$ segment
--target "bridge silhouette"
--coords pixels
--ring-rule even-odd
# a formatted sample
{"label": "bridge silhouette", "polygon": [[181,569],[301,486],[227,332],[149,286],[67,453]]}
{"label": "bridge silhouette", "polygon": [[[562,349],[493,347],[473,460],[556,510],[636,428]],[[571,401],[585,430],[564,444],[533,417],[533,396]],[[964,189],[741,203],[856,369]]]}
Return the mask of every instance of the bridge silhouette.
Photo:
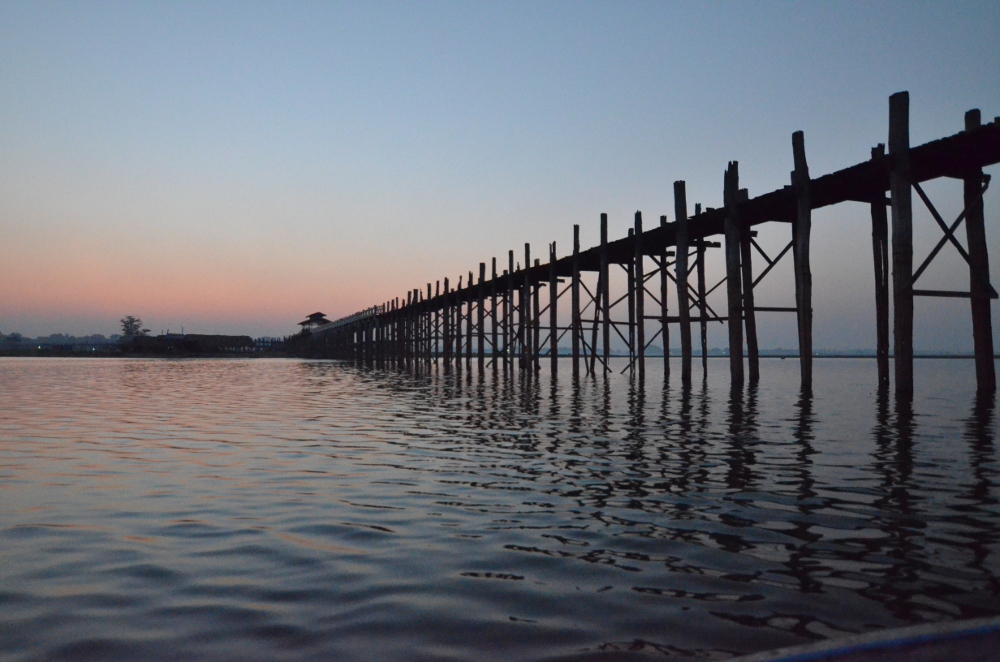
{"label": "bridge silhouette", "polygon": [[[688,210],[684,181],[674,182],[674,221],[662,215],[654,228],[644,229],[640,211],[626,237],[609,242],[606,214],[601,214],[600,244],[584,250],[579,246],[579,225],[574,226],[573,253],[558,259],[554,242],[548,246],[548,263],[531,259],[531,246],[525,243],[523,268],[510,250],[506,269],[499,273],[495,257],[488,277],[485,262],[454,286],[447,278],[389,301],[315,328],[299,344],[305,355],[380,363],[442,363],[445,368],[478,361],[478,365],[538,371],[546,359],[556,371],[560,342],[568,333],[573,374],[607,372],[614,338],[628,348],[628,368],[644,379],[649,348],[659,338],[667,355],[672,325],[680,335],[681,383],[690,385],[694,358],[692,326],[700,330],[702,370],[707,370],[707,325],[712,322],[727,324],[730,374],[734,388],[759,379],[757,312],[789,312],[797,315],[801,387],[809,389],[812,383],[812,278],[810,266],[811,211],[850,200],[870,204],[879,387],[890,386],[890,302],[892,310],[892,346],[895,392],[900,397],[913,393],[913,313],[915,297],[957,297],[970,299],[978,392],[996,391],[990,307],[997,294],[990,282],[983,200],[990,179],[981,169],[1000,161],[1000,118],[983,125],[978,110],[967,111],[963,132],[913,147],[909,143],[909,99],[907,91],[890,96],[888,143],[872,148],[870,160],[817,178],[810,178],[802,131],[792,134],[793,169],[789,186],[752,198],[739,185],[738,162],[729,162],[724,178],[724,207]],[[949,242],[969,265],[968,290],[917,289],[916,281]],[[795,307],[756,307],[753,289],[788,253],[792,254],[795,288]],[[946,223],[920,184],[943,177],[964,181],[964,210],[952,223]],[[935,247],[914,271],[912,233],[914,191],[943,233]],[[766,223],[785,223],[791,228],[790,242],[772,258],[756,243],[754,227]],[[723,248],[727,275],[711,287],[704,276],[706,251]],[[625,294],[611,300],[611,275],[619,266],[627,275]],[[708,304],[707,295],[725,285],[727,309],[718,311]],[[569,322],[559,323],[560,300],[570,296]],[[668,291],[676,291],[677,311],[668,310]],[[964,221],[967,249],[954,235]],[[764,260],[764,269],[754,272],[753,251]],[[670,361],[663,360],[664,378],[670,378]],[[647,338],[650,323],[656,330]]]}

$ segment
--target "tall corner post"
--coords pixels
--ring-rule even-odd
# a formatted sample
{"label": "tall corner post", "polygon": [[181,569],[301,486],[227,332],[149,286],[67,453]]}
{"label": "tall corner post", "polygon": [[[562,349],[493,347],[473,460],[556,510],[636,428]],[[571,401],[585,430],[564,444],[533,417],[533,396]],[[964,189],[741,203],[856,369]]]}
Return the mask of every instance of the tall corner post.
{"label": "tall corner post", "polygon": [[[890,384],[889,341],[889,269],[888,218],[884,191],[880,189],[877,196],[870,204],[870,211],[872,226],[872,239],[876,313],[876,351],[878,378],[878,385],[880,389],[888,388]],[[885,164],[885,144],[880,144],[871,150],[872,162]]]}
{"label": "tall corner post", "polygon": [[740,259],[739,177],[738,162],[731,161],[726,171],[724,181],[724,201],[727,211],[724,225],[727,289],[729,345],[731,380],[731,386],[736,389],[744,384],[743,357],[742,310],[742,291]]}
{"label": "tall corner post", "polygon": [[[964,200],[966,212],[966,226],[970,273],[970,293],[977,386],[977,391],[981,393],[992,393],[996,391],[996,383],[991,316],[991,293],[986,285],[989,281],[989,264],[984,223],[984,204],[981,195],[983,180],[983,169],[976,169],[969,172],[964,179]],[[965,114],[965,130],[971,132],[981,127],[980,110],[974,109]]]}
{"label": "tall corner post", "polygon": [[[598,294],[602,316],[602,331],[604,370],[607,374],[610,354],[610,317],[609,271],[608,232],[608,218],[606,213],[601,213],[601,229],[600,268]],[[596,346],[593,351],[596,357]]]}
{"label": "tall corner post", "polygon": [[889,98],[889,134],[890,188],[892,221],[891,236],[892,248],[893,322],[895,390],[897,396],[910,396],[913,392],[913,300],[912,277],[912,209],[909,152],[909,101],[908,92],[898,92]]}
{"label": "tall corner post", "polygon": [[571,299],[571,333],[572,369],[574,377],[579,376],[580,340],[582,332],[581,323],[580,298],[580,275],[579,254],[580,250],[579,225],[575,223],[574,229],[572,268]]}
{"label": "tall corner post", "polygon": [[675,181],[674,187],[675,224],[676,234],[675,276],[677,291],[681,346],[681,377],[683,386],[691,386],[692,345],[690,322],[689,283],[689,264],[688,260],[689,246],[688,220],[686,200],[686,185],[684,181]]}
{"label": "tall corner post", "polygon": [[644,301],[645,285],[643,248],[642,233],[643,235],[641,211],[636,211],[634,223],[634,262],[636,326],[636,351],[639,382],[643,382],[645,378],[645,316]]}
{"label": "tall corner post", "polygon": [[810,177],[805,152],[803,131],[797,131],[792,137],[794,169],[792,173],[792,184],[796,199],[796,215],[794,221],[794,238],[793,247],[797,318],[798,322],[799,350],[801,385],[803,389],[811,389],[812,383],[813,350],[812,341],[812,305],[811,298],[812,288],[810,259],[811,205]]}

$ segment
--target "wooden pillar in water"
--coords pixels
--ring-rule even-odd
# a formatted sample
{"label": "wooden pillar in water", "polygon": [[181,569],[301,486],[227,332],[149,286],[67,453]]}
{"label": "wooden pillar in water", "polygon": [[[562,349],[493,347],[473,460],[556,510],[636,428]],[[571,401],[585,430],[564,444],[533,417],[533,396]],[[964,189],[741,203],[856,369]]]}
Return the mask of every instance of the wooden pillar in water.
{"label": "wooden pillar in water", "polygon": [[531,365],[530,349],[531,345],[531,331],[530,327],[531,313],[530,255],[530,244],[525,243],[525,265],[521,287],[519,323],[519,337],[521,353],[521,366],[525,369],[530,369]]}
{"label": "wooden pillar in water", "polygon": [[496,364],[499,356],[498,337],[497,293],[498,281],[496,257],[492,257],[492,264],[491,293],[491,330],[492,352],[493,368],[496,369]]}
{"label": "wooden pillar in water", "polygon": [[[603,356],[606,373],[610,352],[610,322],[609,267],[607,213],[601,213],[601,226],[600,265],[598,296],[600,303],[603,320],[602,321]],[[596,357],[596,346],[593,350]]]}
{"label": "wooden pillar in water", "polygon": [[684,181],[675,181],[674,186],[676,240],[675,270],[678,304],[678,313],[680,325],[681,351],[682,355],[681,372],[683,386],[691,386],[692,345],[690,322],[690,312],[688,276],[688,260],[689,246],[688,223],[686,201],[686,186]]}
{"label": "wooden pillar in water", "polygon": [[799,343],[799,352],[801,385],[803,389],[810,389],[812,385],[812,368],[813,358],[812,335],[811,271],[810,260],[811,204],[810,177],[805,153],[803,132],[799,131],[792,135],[794,168],[792,175],[792,184],[796,197],[796,217],[794,223],[794,237],[793,250]]}
{"label": "wooden pillar in water", "polygon": [[909,157],[908,92],[900,92],[891,96],[889,102],[889,133],[890,191],[892,207],[892,262],[895,389],[897,396],[910,396],[913,392],[913,342],[912,237],[912,208]]}
{"label": "wooden pillar in water", "polygon": [[455,355],[456,367],[461,367],[465,349],[465,343],[466,325],[468,321],[465,317],[465,300],[467,296],[464,285],[464,276],[460,276],[459,285],[455,293],[455,331],[456,348]]}
{"label": "wooden pillar in water", "polygon": [[515,279],[514,274],[514,251],[510,250],[508,255],[509,259],[509,268],[507,274],[507,294],[508,306],[505,312],[505,345],[506,359],[513,368],[513,347],[516,337],[515,330],[513,324],[513,318],[515,309],[514,300]]}
{"label": "wooden pillar in water", "polygon": [[[989,265],[984,223],[984,205],[981,195],[984,174],[981,169],[974,169],[964,179],[964,198],[966,213],[966,226],[970,273],[971,308],[977,384],[977,391],[981,393],[992,393],[996,391],[996,382],[992,334],[990,290],[987,286],[989,279]],[[974,109],[965,114],[965,131],[974,131],[981,126],[980,110]]]}
{"label": "wooden pillar in water", "polygon": [[[705,262],[706,253],[704,236],[696,240],[697,252],[697,283],[698,303],[700,322],[701,358],[703,373],[703,378],[707,378],[708,356],[707,329],[707,314]],[[701,217],[701,203],[695,203],[695,217]]]}
{"label": "wooden pillar in water", "polygon": [[443,352],[443,359],[445,367],[450,367],[451,357],[451,318],[450,295],[450,287],[449,280],[446,276],[444,280],[443,294],[444,294],[442,318]]}
{"label": "wooden pillar in water", "polygon": [[556,244],[554,241],[550,246],[549,279],[549,340],[550,364],[553,378],[557,375],[558,369],[558,332],[557,321],[558,281],[556,270]]}
{"label": "wooden pillar in water", "polygon": [[[875,289],[876,317],[876,352],[878,375],[879,388],[887,388],[890,383],[889,348],[889,270],[888,221],[886,207],[886,199],[883,192],[879,191],[877,198],[870,203]],[[885,152],[885,144],[880,144],[872,150],[872,161],[884,162]]]}
{"label": "wooden pillar in water", "polygon": [[473,288],[474,284],[473,273],[471,270],[468,274],[468,285],[465,293],[467,314],[466,321],[466,359],[467,365],[471,365],[473,350],[473,334],[474,330],[473,313],[473,309],[475,300]]}
{"label": "wooden pillar in water", "polygon": [[432,286],[429,282],[427,285],[427,294],[424,305],[424,316],[425,320],[424,325],[424,351],[425,361],[429,364],[433,357],[434,327],[434,315],[431,302],[432,298]]}
{"label": "wooden pillar in water", "polygon": [[478,355],[478,360],[480,368],[484,367],[485,357],[485,285],[486,263],[480,263],[479,268],[478,302],[477,311]]}
{"label": "wooden pillar in water", "polygon": [[[742,228],[741,237],[741,271],[744,294],[743,305],[744,325],[746,334],[748,378],[749,383],[755,383],[759,381],[759,354],[755,314],[755,299],[753,289],[752,252],[752,235],[750,226],[746,225]],[[740,189],[740,202],[746,202],[749,198],[747,189]]]}
{"label": "wooden pillar in water", "polygon": [[[668,316],[668,275],[667,268],[668,252],[665,245],[660,255],[660,302],[661,336],[663,348],[664,376],[664,386],[668,382],[670,374],[670,342]],[[667,222],[667,215],[660,215],[660,227],[664,234]]]}
{"label": "wooden pillar in water", "polygon": [[[627,262],[627,276],[628,280],[627,287],[628,331],[627,337],[630,362],[629,365],[630,371],[634,369],[636,358],[635,325],[635,303],[636,293],[635,262],[634,259]],[[628,236],[629,243],[634,245],[635,238],[634,229],[629,227]]]}
{"label": "wooden pillar in water", "polygon": [[636,286],[636,342],[638,373],[640,382],[645,379],[645,323],[644,300],[644,264],[642,234],[643,233],[641,212],[637,211],[635,215],[634,228],[635,240],[634,271]]}
{"label": "wooden pillar in water", "polygon": [[[537,370],[540,366],[539,358],[540,352],[540,322],[539,291],[541,286],[540,281],[532,279],[532,358],[533,368]],[[533,272],[537,276],[540,270],[540,260],[535,258],[534,265],[535,268]]]}
{"label": "wooden pillar in water", "polygon": [[724,182],[724,199],[727,210],[725,222],[725,242],[727,285],[729,342],[731,381],[732,387],[741,387],[744,381],[743,360],[742,309],[742,290],[740,260],[740,232],[741,224],[739,214],[739,185],[738,162],[732,161],[726,171]]}
{"label": "wooden pillar in water", "polygon": [[580,338],[582,334],[580,304],[580,280],[579,257],[580,248],[579,237],[579,224],[574,224],[571,295],[571,336],[572,368],[574,377],[579,375],[580,343]]}

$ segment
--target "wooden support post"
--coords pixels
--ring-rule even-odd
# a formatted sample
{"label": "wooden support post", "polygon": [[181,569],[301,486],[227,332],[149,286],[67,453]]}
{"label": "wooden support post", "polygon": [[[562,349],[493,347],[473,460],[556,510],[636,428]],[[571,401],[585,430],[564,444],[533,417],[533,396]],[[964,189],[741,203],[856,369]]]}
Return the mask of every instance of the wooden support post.
{"label": "wooden support post", "polygon": [[425,361],[429,364],[433,357],[434,321],[433,311],[431,306],[432,292],[432,286],[430,282],[427,285],[427,294],[424,305],[425,330],[424,349],[424,353]]}
{"label": "wooden support post", "polygon": [[[601,213],[601,220],[600,268],[598,293],[600,309],[602,314],[603,348],[603,354],[605,370],[606,373],[610,354],[610,322],[609,267],[607,213]],[[596,357],[596,346],[592,349]]]}
{"label": "wooden support post", "polygon": [[579,376],[580,341],[582,333],[580,303],[580,280],[579,257],[580,250],[579,231],[578,223],[574,228],[573,256],[571,294],[571,327],[570,331],[572,336],[572,368],[574,377]]}
{"label": "wooden support post", "polygon": [[466,319],[466,359],[467,365],[471,365],[473,350],[473,333],[474,329],[473,316],[474,299],[473,284],[473,273],[471,270],[468,274],[468,285],[465,292],[467,314]]}
{"label": "wooden support post", "polygon": [[[880,190],[878,198],[870,203],[875,288],[876,320],[878,384],[880,388],[887,388],[890,383],[889,350],[889,263],[888,240],[888,221],[884,194]],[[880,144],[872,150],[872,161],[884,162],[885,152],[885,144]]]}
{"label": "wooden support post", "polygon": [[531,365],[530,356],[531,337],[530,328],[530,290],[531,286],[530,279],[530,244],[525,243],[525,264],[520,299],[519,330],[519,341],[521,352],[520,365],[525,369],[530,369]]}
{"label": "wooden support post", "polygon": [[556,270],[556,244],[554,241],[550,246],[549,279],[549,342],[550,364],[553,378],[556,377],[558,370],[558,329],[557,322],[558,280]]}
{"label": "wooden support post", "polygon": [[450,368],[451,360],[451,317],[450,294],[450,287],[449,278],[445,277],[443,291],[444,295],[442,316],[443,320],[443,357],[445,366]]}
{"label": "wooden support post", "polygon": [[900,92],[891,96],[889,102],[889,134],[890,186],[892,217],[892,258],[894,350],[895,386],[897,396],[907,397],[913,393],[913,301],[912,278],[912,213],[909,156],[909,100],[907,92]]}
{"label": "wooden support post", "polygon": [[[661,338],[663,346],[664,378],[664,386],[668,382],[670,374],[670,342],[668,318],[668,281],[667,262],[668,258],[666,244],[660,254],[660,305],[661,327]],[[667,222],[667,215],[660,215],[660,227],[664,234]]]}
{"label": "wooden support post", "polygon": [[[538,355],[541,350],[538,337],[541,330],[541,317],[538,306],[538,291],[542,288],[542,284],[533,277],[531,283],[531,365],[534,370],[538,370],[540,367],[538,359]],[[536,258],[534,273],[536,277],[540,270],[539,268],[540,264]]]}
{"label": "wooden support post", "polygon": [[464,277],[460,275],[458,286],[454,293],[454,327],[455,349],[454,357],[456,368],[461,367],[463,352],[464,330],[464,323],[463,287]]}
{"label": "wooden support post", "polygon": [[742,290],[740,260],[739,180],[738,162],[732,161],[726,171],[724,182],[724,199],[727,210],[727,215],[724,224],[727,282],[728,318],[731,384],[733,388],[741,387],[744,381],[743,366],[742,305]]}
{"label": "wooden support post", "polygon": [[[984,222],[984,204],[980,194],[983,181],[982,169],[974,169],[964,179],[964,197],[966,213],[966,226],[970,273],[970,296],[977,383],[977,391],[981,393],[992,393],[996,391],[996,381],[992,333],[990,292],[982,278],[989,279],[989,265]],[[965,131],[974,131],[981,126],[980,110],[974,109],[965,114]]]}
{"label": "wooden support post", "polygon": [[812,335],[811,271],[810,262],[811,206],[810,177],[805,153],[803,132],[799,131],[792,135],[794,168],[792,175],[792,184],[796,197],[796,216],[793,228],[794,237],[793,250],[798,327],[801,385],[803,389],[812,389],[812,362],[813,358]]}
{"label": "wooden support post", "polygon": [[642,238],[642,219],[641,212],[637,211],[635,215],[635,246],[634,267],[636,287],[636,341],[638,372],[640,383],[645,379],[645,323],[644,300],[644,262]]}
{"label": "wooden support post", "polygon": [[477,309],[478,357],[479,367],[483,368],[485,361],[485,285],[486,263],[480,263],[479,270],[478,304]]}
{"label": "wooden support post", "polygon": [[510,284],[511,280],[510,271],[504,270],[504,274],[505,286],[502,299],[502,307],[503,311],[502,326],[503,350],[504,354],[502,359],[504,363],[505,369],[510,359],[511,354],[510,345],[511,335],[509,332],[509,324],[511,312],[511,305],[512,297],[510,296],[511,288]]}
{"label": "wooden support post", "polygon": [[680,322],[680,330],[682,361],[681,369],[682,385],[691,386],[692,345],[690,323],[690,309],[688,283],[688,262],[689,242],[688,223],[686,201],[686,186],[684,181],[675,181],[674,188],[676,238],[675,273],[678,303],[678,314]]}
{"label": "wooden support post", "polygon": [[[700,321],[701,359],[703,371],[703,378],[707,378],[708,358],[707,327],[708,321],[706,295],[706,286],[705,263],[706,253],[704,237],[700,237],[696,240],[697,252],[697,290]],[[701,217],[701,203],[695,203],[695,217]]]}
{"label": "wooden support post", "polygon": [[513,359],[514,361],[513,346],[516,341],[515,330],[513,324],[513,319],[515,307],[514,302],[515,279],[514,272],[514,251],[510,250],[508,255],[509,259],[509,265],[507,281],[507,290],[508,307],[505,313],[505,351],[507,356],[507,360],[513,369]]}
{"label": "wooden support post", "polygon": [[491,328],[492,354],[493,368],[496,369],[499,355],[498,338],[497,292],[498,283],[497,266],[497,259],[493,256],[492,261],[491,296]]}
{"label": "wooden support post", "polygon": [[[636,358],[635,328],[636,326],[635,312],[636,290],[635,267],[635,259],[627,261],[627,276],[628,280],[627,287],[628,331],[627,338],[628,342],[629,362],[630,373],[634,369]],[[635,238],[634,229],[629,227],[628,236],[629,243],[634,244]]]}
{"label": "wooden support post", "polygon": [[[755,314],[755,305],[753,287],[754,280],[752,268],[751,241],[751,228],[747,224],[741,231],[741,271],[744,293],[743,310],[747,350],[748,381],[752,384],[759,382],[759,353]],[[740,202],[746,202],[749,198],[747,189],[740,189]]]}

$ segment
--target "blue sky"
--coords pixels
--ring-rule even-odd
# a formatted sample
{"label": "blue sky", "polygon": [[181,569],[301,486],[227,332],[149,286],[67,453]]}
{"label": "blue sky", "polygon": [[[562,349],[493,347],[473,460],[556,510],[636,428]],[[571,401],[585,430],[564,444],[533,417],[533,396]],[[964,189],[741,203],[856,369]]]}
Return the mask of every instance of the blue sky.
{"label": "blue sky", "polygon": [[[0,331],[36,334],[114,332],[118,317],[140,314],[152,329],[284,335],[309,311],[344,315],[446,276],[452,279],[529,241],[539,255],[555,240],[561,255],[570,249],[573,223],[581,223],[584,245],[596,242],[599,213],[610,214],[612,236],[623,236],[637,208],[651,224],[663,212],[673,219],[672,181],[687,180],[689,201],[719,207],[726,163],[738,159],[743,184],[753,196],[788,184],[792,131],[803,130],[813,177],[853,164],[886,139],[888,95],[903,89],[911,94],[911,142],[917,144],[961,130],[965,109],[980,107],[987,121],[1000,113],[1000,4],[994,2],[406,3],[1,3],[0,13]],[[868,211],[861,205],[846,205],[815,214],[813,250],[817,347],[846,348],[875,345]],[[917,348],[970,349],[967,301],[920,301],[917,307]],[[964,290],[968,271],[948,253],[920,283]],[[762,321],[762,347],[795,346],[794,320],[772,316]],[[786,306],[792,295],[790,272],[778,271],[757,298]],[[960,212],[957,183],[931,186],[946,216]],[[929,217],[920,217],[914,234],[918,261],[938,237]],[[990,243],[996,263],[998,196],[991,190],[986,204]],[[778,249],[789,228],[762,229],[761,240]]]}

